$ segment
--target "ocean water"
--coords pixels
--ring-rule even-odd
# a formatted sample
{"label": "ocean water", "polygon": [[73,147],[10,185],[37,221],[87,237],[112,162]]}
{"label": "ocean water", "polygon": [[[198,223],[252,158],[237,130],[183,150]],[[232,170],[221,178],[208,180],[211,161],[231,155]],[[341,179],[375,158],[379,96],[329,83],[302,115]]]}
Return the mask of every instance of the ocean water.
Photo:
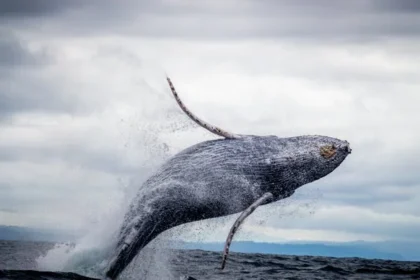
{"label": "ocean water", "polygon": [[[356,258],[338,258],[303,256],[268,255],[262,254],[248,254],[231,252],[225,270],[220,270],[221,253],[196,250],[168,250],[166,255],[170,257],[166,267],[149,266],[152,271],[138,276],[132,274],[128,279],[178,279],[188,276],[192,279],[213,279],[217,280],[228,279],[258,279],[262,280],[275,279],[362,279],[420,279],[420,262],[410,262],[379,260],[371,260]],[[53,248],[55,244],[38,242],[8,241],[0,241],[0,279],[29,279],[33,280],[47,279],[51,280],[58,279],[92,279],[74,274],[58,273],[40,273],[31,270],[38,270],[37,258]],[[165,274],[156,272],[169,271]]]}

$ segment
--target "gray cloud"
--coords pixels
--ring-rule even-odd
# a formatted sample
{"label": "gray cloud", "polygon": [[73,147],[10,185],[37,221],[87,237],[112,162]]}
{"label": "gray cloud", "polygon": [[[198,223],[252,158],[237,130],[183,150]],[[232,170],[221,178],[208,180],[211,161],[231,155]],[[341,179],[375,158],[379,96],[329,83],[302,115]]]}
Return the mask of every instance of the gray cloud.
{"label": "gray cloud", "polygon": [[46,73],[46,67],[54,63],[53,58],[46,49],[32,51],[28,48],[27,43],[11,32],[1,32],[0,37],[0,77],[0,120],[16,112],[31,111],[49,111],[53,112],[68,111],[76,111],[77,101],[70,95],[62,94],[63,90],[54,87],[53,83],[45,83],[50,78],[40,73]]}
{"label": "gray cloud", "polygon": [[0,98],[2,102],[0,104],[0,120],[5,121],[10,117],[17,113],[26,112],[39,112],[62,113],[74,113],[80,110],[79,109],[77,97],[63,93],[63,91],[46,84],[45,81],[45,77],[41,78],[35,76],[38,76],[34,73],[25,75],[19,74],[0,81]]}
{"label": "gray cloud", "polygon": [[18,210],[15,208],[0,208],[0,212],[13,213],[18,213]]}
{"label": "gray cloud", "polygon": [[35,148],[21,147],[10,147],[6,150],[0,150],[0,161],[17,162],[21,161],[37,163],[38,162],[47,162],[53,164],[63,158],[71,165],[78,166],[89,169],[118,174],[126,174],[133,173],[137,170],[137,166],[130,166],[119,157],[116,151],[111,149],[102,151],[95,151],[85,145],[77,146],[65,143],[60,147],[39,147]]}
{"label": "gray cloud", "polygon": [[22,41],[12,34],[7,32],[0,32],[0,69],[4,67],[10,72],[10,67],[27,66],[38,66],[47,62],[49,57],[44,53],[31,53],[26,47]]}
{"label": "gray cloud", "polygon": [[[420,161],[416,128],[418,116],[419,11],[417,1],[319,1],[315,2],[245,1],[206,2],[176,1],[60,1],[21,1],[0,3],[2,29],[9,35],[0,38],[0,117],[10,117],[0,124],[0,163],[4,171],[0,176],[0,204],[11,221],[33,224],[45,222],[71,226],[85,219],[83,210],[104,211],[119,192],[115,177],[143,173],[141,166],[155,156],[166,156],[167,143],[149,131],[161,121],[160,117],[176,107],[160,72],[156,74],[144,60],[150,59],[155,64],[163,64],[174,73],[174,80],[187,104],[203,118],[239,133],[270,134],[285,136],[304,134],[326,134],[346,139],[351,142],[354,152],[341,168],[323,180],[302,188],[302,192],[319,189],[323,205],[334,205],[337,209],[321,211],[319,217],[277,223],[275,214],[270,223],[277,227],[338,230],[361,233],[387,234],[412,238],[420,227],[412,215],[420,215],[417,204]],[[119,138],[112,123],[121,116],[134,115],[140,120],[130,125],[133,149],[126,151],[119,149],[124,139]],[[196,130],[192,136],[167,133],[169,149],[177,151],[210,136],[196,137],[203,130]],[[150,76],[158,77],[156,84],[150,83]],[[141,123],[150,121],[152,125],[139,128]],[[313,40],[304,44],[292,40]],[[362,219],[366,213],[372,214],[369,219]],[[152,156],[141,150],[152,150]],[[407,223],[397,221],[407,217]],[[102,115],[106,109],[109,115]]]}
{"label": "gray cloud", "polygon": [[[4,15],[16,19],[25,19],[22,23],[25,28],[30,28],[27,16],[39,22],[37,30],[43,32],[51,32],[57,34],[102,35],[107,34],[149,37],[163,37],[199,39],[234,39],[261,38],[329,40],[372,40],[390,36],[397,37],[415,37],[420,31],[419,2],[409,1],[401,1],[397,4],[393,1],[360,1],[343,2],[319,1],[315,3],[308,1],[236,1],[199,3],[180,1],[104,1],[98,2],[66,1],[60,5],[50,0],[31,5],[20,3],[10,5],[4,4]],[[13,26],[19,25],[20,21],[14,21]]]}
{"label": "gray cloud", "polygon": [[[33,44],[33,38],[28,39],[14,31],[5,31],[0,33],[0,122],[8,122],[15,115],[21,113],[38,113],[78,115],[90,114],[92,108],[100,110],[109,104],[111,99],[116,97],[120,99],[128,93],[120,93],[118,97],[113,93],[105,95],[100,92],[91,92],[91,88],[101,82],[97,78],[89,80],[83,77],[83,71],[92,63],[105,61],[109,57],[118,57],[124,60],[134,68],[138,67],[137,57],[123,53],[119,50],[95,49],[95,56],[88,58],[92,61],[82,60],[87,66],[79,64],[72,65],[72,70],[62,66],[66,61],[67,57],[60,48],[56,48],[50,44]],[[101,95],[100,99],[92,98],[92,95]]]}
{"label": "gray cloud", "polygon": [[22,85],[22,80],[15,78],[0,82],[0,98],[2,101],[0,105],[0,119],[7,122],[9,117],[10,117],[17,113],[28,112],[72,113],[77,112],[79,109],[77,97],[68,96],[47,86],[40,80],[35,80],[34,77],[28,77],[27,78]]}
{"label": "gray cloud", "polygon": [[[373,0],[375,1],[370,1],[372,10],[380,9],[381,11],[396,12],[420,13],[420,2],[415,0],[400,1],[386,0]],[[365,1],[365,2],[369,2],[369,1]]]}
{"label": "gray cloud", "polygon": [[357,0],[350,2],[341,1],[339,2],[333,2],[326,0],[322,0],[315,2],[304,0],[286,1],[282,0],[248,1],[237,1],[233,0],[227,1],[222,5],[219,3],[199,3],[180,1],[157,0],[152,2],[143,0],[138,1],[130,0],[119,1],[105,0],[99,3],[95,1],[71,0],[64,0],[59,2],[52,0],[39,0],[35,2],[29,2],[22,0],[17,0],[12,2],[2,2],[0,5],[0,16],[20,17],[21,16],[43,16],[52,15],[69,12],[78,9],[95,9],[101,13],[114,11],[117,15],[119,11],[130,11],[134,8],[139,9],[133,13],[152,14],[162,14],[167,15],[180,14],[207,13],[215,15],[247,15],[267,13],[273,15],[285,10],[291,10],[297,12],[303,12],[311,14],[316,13],[323,13],[323,11],[335,11],[336,14],[357,13],[388,12],[392,13],[409,12],[420,12],[420,4],[415,0],[398,1],[388,0]]}
{"label": "gray cloud", "polygon": [[81,7],[88,1],[72,0],[66,0],[58,2],[51,0],[41,0],[33,1],[18,0],[14,1],[4,1],[0,2],[0,17],[36,17],[47,16],[67,11],[72,8]]}

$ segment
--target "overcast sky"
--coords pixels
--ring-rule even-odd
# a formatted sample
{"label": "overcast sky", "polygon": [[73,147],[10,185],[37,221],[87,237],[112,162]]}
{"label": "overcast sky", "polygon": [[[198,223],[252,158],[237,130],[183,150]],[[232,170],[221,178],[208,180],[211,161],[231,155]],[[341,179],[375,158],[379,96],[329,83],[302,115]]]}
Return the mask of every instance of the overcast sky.
{"label": "overcast sky", "polygon": [[[292,198],[257,210],[238,234],[238,238],[259,241],[308,240],[315,241],[388,240],[419,240],[420,224],[420,109],[420,1],[363,0],[349,1],[221,1],[94,1],[17,0],[0,2],[0,224],[60,229],[82,233],[121,211],[142,179],[159,163],[189,145],[215,137],[192,124],[181,112],[172,97],[165,80],[166,73],[170,76],[187,106],[200,117],[227,130],[240,134],[276,135],[284,137],[306,134],[326,135],[350,141],[353,152],[334,173],[315,183],[304,186]],[[224,240],[234,218],[192,225],[190,233],[181,237],[190,240]]]}

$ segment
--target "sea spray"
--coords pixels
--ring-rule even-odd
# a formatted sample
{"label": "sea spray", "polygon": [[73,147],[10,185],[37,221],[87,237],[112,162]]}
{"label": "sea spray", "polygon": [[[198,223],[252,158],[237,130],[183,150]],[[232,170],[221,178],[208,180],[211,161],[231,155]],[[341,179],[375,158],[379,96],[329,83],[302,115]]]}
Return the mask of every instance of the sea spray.
{"label": "sea spray", "polygon": [[[176,108],[168,92],[140,91],[142,96],[147,94],[147,98],[142,99],[142,103],[131,107],[125,104],[116,104],[99,117],[104,119],[103,128],[112,130],[114,134],[122,141],[119,150],[126,160],[126,164],[133,167],[134,172],[127,174],[115,174],[115,185],[121,195],[113,198],[113,205],[98,217],[94,217],[87,228],[75,242],[57,244],[44,255],[38,257],[37,264],[39,270],[60,271],[74,272],[93,277],[101,277],[107,263],[111,248],[114,248],[115,239],[127,209],[135,193],[139,191],[138,189],[154,170],[159,165],[180,148],[172,144],[173,140],[177,138],[177,133],[187,131],[195,126],[183,117],[181,112]],[[162,237],[149,245],[151,249],[144,252],[139,258],[151,260],[138,266],[133,262],[132,270],[135,276],[144,275],[149,279],[162,279],[162,277],[171,275],[167,264],[168,254]],[[130,115],[126,112],[133,112],[134,108],[139,111]],[[157,267],[158,274],[150,272]],[[129,270],[124,277],[130,279]],[[89,220],[89,212],[85,218]]]}

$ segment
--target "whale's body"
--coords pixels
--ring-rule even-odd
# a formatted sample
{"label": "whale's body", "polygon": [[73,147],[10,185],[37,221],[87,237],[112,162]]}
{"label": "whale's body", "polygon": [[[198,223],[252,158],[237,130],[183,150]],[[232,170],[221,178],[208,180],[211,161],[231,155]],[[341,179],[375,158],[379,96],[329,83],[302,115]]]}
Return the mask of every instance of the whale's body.
{"label": "whale's body", "polygon": [[105,275],[111,279],[115,279],[133,259],[137,253],[162,232],[173,227],[190,222],[229,215],[242,212],[266,192],[272,193],[275,201],[288,197],[299,187],[324,177],[338,167],[350,152],[348,142],[324,136],[303,136],[284,138],[273,136],[244,136],[239,139],[222,139],[203,142],[188,148],[172,157],[145,182],[137,195],[133,200],[124,220],[119,236],[114,256]]}

